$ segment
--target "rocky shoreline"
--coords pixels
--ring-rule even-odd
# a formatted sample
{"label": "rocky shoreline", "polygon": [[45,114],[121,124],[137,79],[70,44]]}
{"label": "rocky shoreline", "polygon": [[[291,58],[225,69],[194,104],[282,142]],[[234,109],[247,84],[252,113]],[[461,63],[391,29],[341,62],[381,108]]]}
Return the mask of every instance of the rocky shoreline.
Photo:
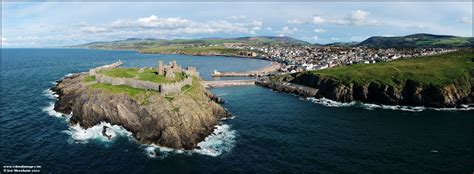
{"label": "rocky shoreline", "polygon": [[474,87],[472,83],[474,79],[470,76],[461,77],[453,83],[439,87],[438,86],[421,84],[412,80],[408,80],[397,85],[392,85],[373,83],[364,84],[346,83],[333,78],[306,73],[264,79],[256,82],[258,85],[270,88],[276,91],[296,94],[306,97],[324,98],[339,102],[346,103],[357,101],[374,104],[389,105],[422,106],[437,108],[452,108],[470,106],[474,106]]}
{"label": "rocky shoreline", "polygon": [[189,149],[200,148],[196,145],[213,132],[216,125],[218,125],[220,120],[229,116],[229,113],[215,101],[223,102],[214,96],[201,85],[198,93],[191,95],[183,94],[174,96],[173,98],[168,97],[150,91],[145,94],[135,96],[131,96],[121,93],[114,93],[101,89],[96,89],[83,82],[87,74],[75,74],[60,81],[51,90],[58,95],[58,101],[55,103],[54,110],[61,113],[72,115],[69,124],[74,125],[78,124],[84,128],[90,128],[102,122],[106,122],[115,125],[119,125],[131,132],[137,141],[144,144],[151,144],[178,149]]}

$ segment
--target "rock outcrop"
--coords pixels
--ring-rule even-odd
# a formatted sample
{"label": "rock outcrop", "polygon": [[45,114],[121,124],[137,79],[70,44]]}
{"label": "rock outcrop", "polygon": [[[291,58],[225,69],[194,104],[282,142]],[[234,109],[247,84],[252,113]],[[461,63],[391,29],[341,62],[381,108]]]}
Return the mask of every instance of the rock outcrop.
{"label": "rock outcrop", "polygon": [[[349,82],[344,82],[334,78],[317,75],[309,73],[301,73],[257,82],[257,84],[271,88],[278,91],[294,93],[307,97],[327,98],[335,101],[344,102],[360,101],[366,103],[390,105],[425,106],[432,107],[457,107],[463,105],[474,105],[474,76],[470,74],[460,77],[450,84],[442,86],[436,86],[429,84],[422,84],[412,80],[407,80],[394,85],[374,83],[360,84]],[[309,88],[299,87],[295,87],[295,85],[301,85]]]}
{"label": "rock outcrop", "polygon": [[217,125],[220,119],[228,116],[227,111],[221,106],[208,98],[207,94],[202,86],[191,94],[179,94],[172,96],[164,96],[152,91],[148,91],[144,94],[140,94],[132,96],[122,93],[116,93],[103,89],[90,87],[92,85],[82,82],[87,74],[76,74],[59,82],[52,90],[58,94],[59,99],[55,105],[54,110],[67,114],[73,113],[69,124],[78,124],[84,128],[89,128],[104,121],[115,125],[119,125],[131,132],[138,142],[146,144],[154,144],[167,147],[179,149],[191,149],[213,132],[214,126]]}

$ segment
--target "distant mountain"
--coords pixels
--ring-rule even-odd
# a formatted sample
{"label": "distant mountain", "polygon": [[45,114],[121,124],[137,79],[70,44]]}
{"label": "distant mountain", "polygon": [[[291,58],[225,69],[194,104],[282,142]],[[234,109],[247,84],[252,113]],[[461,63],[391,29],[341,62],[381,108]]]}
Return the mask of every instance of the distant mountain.
{"label": "distant mountain", "polygon": [[411,47],[413,48],[426,47],[473,47],[474,43],[474,37],[463,37],[444,35],[439,35],[427,34],[421,33],[423,34],[416,34],[404,36],[394,37],[385,37],[379,36],[371,37],[357,44],[358,46],[379,47]]}
{"label": "distant mountain", "polygon": [[205,45],[214,44],[235,43],[239,43],[258,46],[265,45],[272,46],[281,45],[285,46],[306,45],[310,45],[310,43],[300,40],[289,37],[258,36],[254,37],[249,37],[227,38],[214,38],[192,39],[176,39],[172,40],[158,39],[150,39],[131,38],[123,40],[114,41],[106,42],[93,42],[79,45],[71,46],[72,47],[88,48],[111,49],[139,49],[155,47],[164,46],[171,46],[194,45]]}

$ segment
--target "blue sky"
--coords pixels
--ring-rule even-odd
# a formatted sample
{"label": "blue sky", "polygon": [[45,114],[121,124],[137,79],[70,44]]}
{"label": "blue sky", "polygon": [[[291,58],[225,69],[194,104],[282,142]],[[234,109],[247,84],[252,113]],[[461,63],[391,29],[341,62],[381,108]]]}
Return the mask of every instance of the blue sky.
{"label": "blue sky", "polygon": [[54,2],[24,3],[2,2],[2,47],[48,47],[72,45],[96,41],[108,41],[132,38],[159,38],[166,39],[216,37],[267,36],[287,36],[315,43],[321,43],[361,41],[371,36],[396,36],[417,33],[426,33],[465,36],[472,37],[472,2],[439,2],[435,3],[419,2],[304,2],[295,3],[283,2],[278,3],[254,2],[241,3],[223,2],[176,3],[166,2],[157,3],[149,2],[132,3],[126,2],[119,3],[101,2]]}

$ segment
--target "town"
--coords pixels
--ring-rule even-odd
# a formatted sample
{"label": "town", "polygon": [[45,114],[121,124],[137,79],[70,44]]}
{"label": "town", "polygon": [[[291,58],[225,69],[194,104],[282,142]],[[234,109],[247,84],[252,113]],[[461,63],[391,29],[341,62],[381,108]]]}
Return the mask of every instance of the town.
{"label": "town", "polygon": [[367,64],[379,62],[383,62],[395,60],[401,58],[408,58],[412,57],[432,55],[455,51],[458,49],[450,48],[373,48],[362,46],[321,46],[317,45],[311,46],[249,46],[242,44],[223,44],[227,48],[247,50],[239,53],[241,56],[248,57],[262,58],[278,62],[282,64],[282,66],[279,71],[282,72],[299,72],[307,70],[315,70],[328,68],[338,66],[362,63]]}

